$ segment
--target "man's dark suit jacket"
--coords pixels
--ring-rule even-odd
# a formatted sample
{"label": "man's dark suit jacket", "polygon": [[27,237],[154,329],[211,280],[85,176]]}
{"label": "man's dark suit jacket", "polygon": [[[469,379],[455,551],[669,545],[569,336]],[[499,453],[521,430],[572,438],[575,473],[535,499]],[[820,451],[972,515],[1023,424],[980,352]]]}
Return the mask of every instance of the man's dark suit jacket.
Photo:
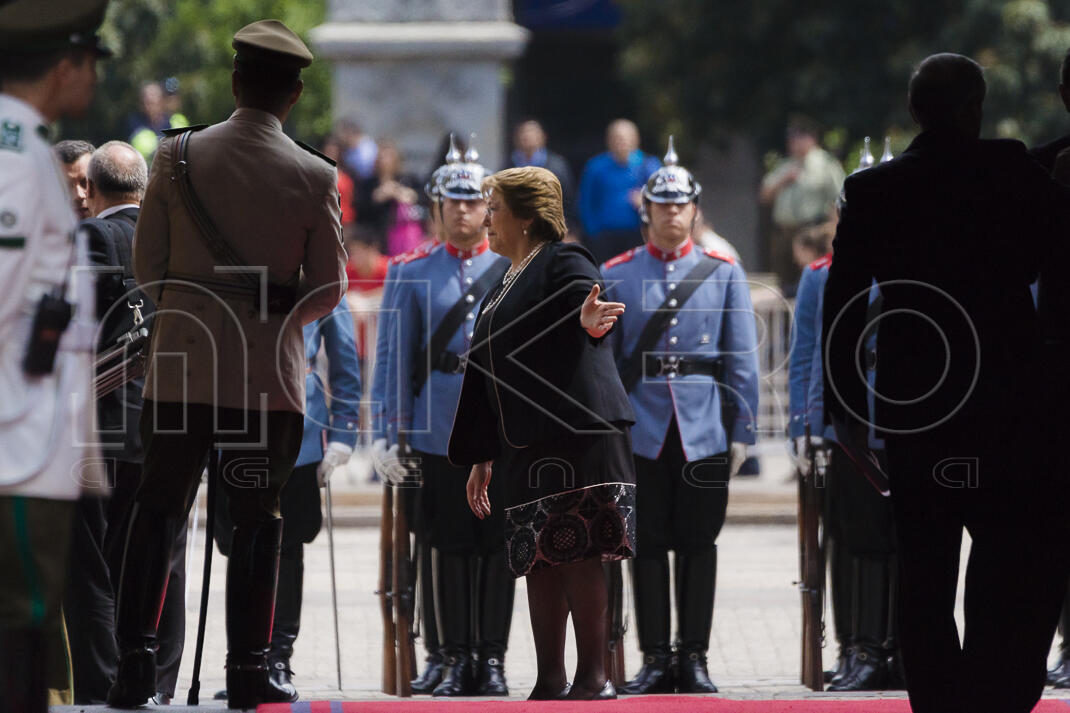
{"label": "man's dark suit jacket", "polygon": [[[828,351],[825,407],[831,415],[866,415],[866,385],[857,361],[859,338],[866,324],[866,293],[873,278],[882,283],[883,315],[879,322],[876,374],[876,424],[889,435],[967,428],[978,438],[999,434],[1005,418],[1019,420],[1034,411],[1042,380],[1038,363],[1043,331],[1028,288],[1042,270],[1055,265],[1065,270],[1070,221],[1070,192],[1055,184],[1018,141],[966,139],[950,133],[922,132],[897,159],[849,176],[824,301],[824,334]],[[1067,324],[1053,324],[1053,331],[1066,330]]]}
{"label": "man's dark suit jacket", "polygon": [[[456,466],[492,461],[500,452],[498,421],[491,397],[500,403],[503,430],[511,445],[522,447],[568,437],[575,431],[613,433],[612,423],[634,423],[635,417],[616,369],[612,348],[606,338],[592,339],[579,324],[579,311],[594,282],[605,288],[591,254],[582,245],[549,242],[531,262],[496,309],[479,319],[491,317],[489,338],[480,340],[488,325],[477,325],[448,448],[448,457]],[[500,287],[488,293],[484,305],[500,291]]]}
{"label": "man's dark suit jacket", "polygon": [[1047,143],[1030,149],[1030,153],[1045,169],[1050,175],[1053,171],[1056,159],[1059,153],[1063,150],[1070,147],[1070,133]]}
{"label": "man's dark suit jacket", "polygon": [[[99,272],[97,280],[97,316],[100,321],[98,344],[98,352],[102,352],[112,347],[120,336],[134,327],[132,314],[126,300],[143,299],[142,313],[148,318],[153,310],[152,302],[139,291],[130,279],[124,282],[120,262],[109,248],[108,242],[111,235],[127,242],[126,255],[131,255],[134,230],[139,210],[132,207],[112,214],[105,218],[92,218],[82,221],[81,225],[87,232],[89,256],[92,265],[114,269]],[[129,382],[124,386],[98,400],[98,426],[102,442],[106,445],[102,456],[119,460],[140,462],[143,457],[139,431],[144,381],[140,378]],[[132,276],[132,265],[126,265],[126,271]],[[134,295],[128,295],[129,289],[135,289]]]}

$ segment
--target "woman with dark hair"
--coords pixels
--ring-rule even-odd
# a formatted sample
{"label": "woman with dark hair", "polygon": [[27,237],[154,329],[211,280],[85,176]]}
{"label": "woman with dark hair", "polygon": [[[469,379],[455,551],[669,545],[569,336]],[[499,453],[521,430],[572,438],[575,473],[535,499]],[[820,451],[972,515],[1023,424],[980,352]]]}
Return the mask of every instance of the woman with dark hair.
{"label": "woman with dark hair", "polygon": [[[628,430],[635,418],[617,372],[610,344],[603,339],[624,310],[624,304],[599,301],[602,280],[592,257],[583,246],[561,242],[566,232],[560,183],[549,171],[535,166],[503,170],[484,180],[490,248],[513,262],[500,285],[489,293],[479,312],[448,452],[454,464],[472,465],[467,498],[476,517],[485,518],[494,506],[505,508],[507,560],[515,576],[527,576],[529,607],[537,654],[538,677],[530,698],[615,699],[617,695],[605,672],[607,590],[602,562],[635,555],[635,477]],[[570,688],[564,666],[565,627],[571,611],[575,630],[579,663]],[[504,503],[490,503],[486,489],[492,477],[503,479]]]}

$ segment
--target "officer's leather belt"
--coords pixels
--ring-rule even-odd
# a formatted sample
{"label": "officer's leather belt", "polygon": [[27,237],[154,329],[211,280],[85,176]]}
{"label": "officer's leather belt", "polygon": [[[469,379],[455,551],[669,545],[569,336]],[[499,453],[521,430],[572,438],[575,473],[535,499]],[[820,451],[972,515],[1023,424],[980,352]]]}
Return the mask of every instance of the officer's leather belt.
{"label": "officer's leather belt", "polygon": [[666,376],[672,374],[683,376],[694,374],[712,376],[719,379],[723,371],[723,362],[719,360],[705,360],[701,361],[673,356],[664,357],[651,355],[647,355],[644,359],[644,373],[646,377]]}
{"label": "officer's leather belt", "polygon": [[250,285],[228,280],[218,280],[206,277],[202,275],[176,272],[166,272],[164,287],[189,292],[203,294],[205,289],[213,293],[223,296],[229,296],[245,298],[255,298],[259,291]]}
{"label": "officer's leather belt", "polygon": [[432,369],[450,374],[459,374],[464,372],[467,362],[467,357],[443,350],[432,363]]}

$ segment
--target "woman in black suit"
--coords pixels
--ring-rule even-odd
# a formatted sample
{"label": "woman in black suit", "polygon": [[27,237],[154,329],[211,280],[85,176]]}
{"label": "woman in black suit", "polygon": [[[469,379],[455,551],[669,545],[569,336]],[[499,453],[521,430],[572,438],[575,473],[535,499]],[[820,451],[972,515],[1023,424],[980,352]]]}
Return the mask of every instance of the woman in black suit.
{"label": "woman in black suit", "polygon": [[[530,699],[598,699],[617,697],[604,671],[607,596],[602,561],[632,557],[635,551],[635,479],[629,432],[634,416],[616,369],[610,345],[602,340],[624,309],[624,304],[600,302],[601,280],[596,264],[584,247],[561,242],[566,232],[560,184],[550,171],[535,167],[506,169],[484,180],[490,248],[513,262],[502,283],[488,294],[479,312],[447,455],[454,464],[473,465],[467,489],[470,508],[481,519],[494,507],[505,507],[507,559],[515,576],[527,576],[529,606],[537,654],[538,678]],[[572,612],[579,660],[571,688],[567,684],[564,663],[565,626]],[[502,479],[504,503],[490,503],[486,489],[492,477]]]}

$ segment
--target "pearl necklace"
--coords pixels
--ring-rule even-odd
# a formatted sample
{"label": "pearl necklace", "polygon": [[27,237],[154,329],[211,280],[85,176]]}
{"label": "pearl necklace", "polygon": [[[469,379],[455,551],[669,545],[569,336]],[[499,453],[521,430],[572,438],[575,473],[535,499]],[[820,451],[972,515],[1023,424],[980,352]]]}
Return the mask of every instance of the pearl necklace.
{"label": "pearl necklace", "polygon": [[485,313],[494,307],[500,302],[521,273],[541,249],[545,244],[545,240],[534,246],[530,252],[514,267],[511,267],[505,274],[502,279],[502,289],[493,299],[484,306],[482,313]]}

